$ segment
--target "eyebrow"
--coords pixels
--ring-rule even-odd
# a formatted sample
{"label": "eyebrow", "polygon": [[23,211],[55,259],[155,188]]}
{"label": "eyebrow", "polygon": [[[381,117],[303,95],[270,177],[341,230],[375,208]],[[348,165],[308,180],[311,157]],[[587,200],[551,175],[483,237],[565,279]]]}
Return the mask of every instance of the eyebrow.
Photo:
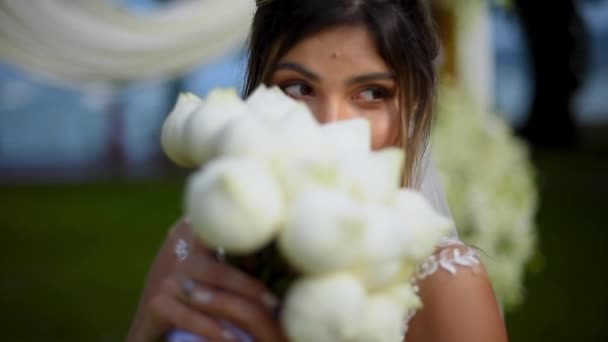
{"label": "eyebrow", "polygon": [[285,69],[287,70],[291,70],[297,72],[310,79],[316,81],[320,81],[321,77],[299,64],[291,62],[286,62],[278,64],[275,70]]}
{"label": "eyebrow", "polygon": [[386,72],[388,73],[374,73],[357,76],[352,78],[347,81],[348,84],[353,85],[351,84],[363,83],[372,81],[385,80],[393,80],[393,82],[396,78],[394,74],[390,73]]}
{"label": "eyebrow", "polygon": [[[385,80],[396,80],[394,73],[388,72],[379,72],[377,73],[373,73],[356,76],[349,79],[346,83],[350,85],[359,83],[363,83],[372,81]],[[294,71],[301,74],[306,77],[314,81],[322,81],[320,76],[301,65],[293,62],[284,62],[279,64],[278,64],[275,70],[279,70],[281,69]]]}

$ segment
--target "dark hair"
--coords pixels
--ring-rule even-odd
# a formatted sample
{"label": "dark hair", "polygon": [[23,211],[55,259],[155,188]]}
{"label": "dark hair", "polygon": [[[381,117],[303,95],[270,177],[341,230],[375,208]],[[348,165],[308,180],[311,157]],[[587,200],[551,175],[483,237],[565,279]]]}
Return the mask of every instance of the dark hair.
{"label": "dark hair", "polygon": [[429,11],[423,0],[256,0],[257,10],[254,17],[249,42],[249,57],[243,95],[247,96],[262,83],[269,83],[273,71],[280,58],[302,39],[328,28],[339,25],[365,25],[374,38],[379,53],[396,75],[400,91],[399,98],[399,107],[401,118],[400,142],[406,153],[403,182],[407,186],[416,186],[419,179],[417,169],[427,144],[432,120],[432,111],[436,88],[436,74],[434,63],[439,48]]}

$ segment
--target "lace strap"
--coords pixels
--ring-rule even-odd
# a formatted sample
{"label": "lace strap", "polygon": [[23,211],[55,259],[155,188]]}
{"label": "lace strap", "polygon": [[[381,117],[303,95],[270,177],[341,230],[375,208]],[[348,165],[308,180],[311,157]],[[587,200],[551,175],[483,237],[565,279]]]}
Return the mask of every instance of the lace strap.
{"label": "lace strap", "polygon": [[[447,237],[438,244],[438,252],[431,255],[422,263],[418,267],[410,281],[414,285],[414,289],[418,294],[419,290],[419,283],[426,278],[434,274],[441,269],[453,275],[457,273],[458,266],[472,268],[474,271],[481,262],[480,256],[476,250],[464,244],[456,238],[451,237]],[[404,322],[403,330],[405,335],[409,327],[409,323],[418,311],[413,309],[408,312]]]}
{"label": "lace strap", "polygon": [[456,274],[457,270],[457,266],[460,266],[473,268],[480,264],[480,256],[476,250],[459,242],[456,244],[452,244],[441,247],[440,251],[428,257],[423,263],[419,265],[413,279],[412,278],[413,283],[417,283],[435,273],[440,269],[442,269],[452,274]]}

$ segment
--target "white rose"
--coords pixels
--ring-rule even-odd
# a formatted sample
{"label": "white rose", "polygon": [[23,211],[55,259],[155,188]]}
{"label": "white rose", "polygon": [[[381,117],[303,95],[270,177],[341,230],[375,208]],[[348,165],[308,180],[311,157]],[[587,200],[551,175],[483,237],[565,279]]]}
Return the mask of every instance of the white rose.
{"label": "white rose", "polygon": [[202,100],[194,94],[188,93],[182,93],[179,96],[175,106],[171,113],[167,117],[163,125],[161,135],[161,145],[165,153],[173,162],[182,167],[195,167],[196,163],[190,158],[187,146],[187,142],[185,136],[185,129],[187,120],[194,111],[203,104]]}
{"label": "white rose", "polygon": [[432,253],[440,238],[448,233],[453,227],[453,222],[449,219],[439,214],[431,205],[421,193],[406,189],[402,189],[396,193],[393,206],[403,218],[404,233],[401,237],[403,245],[403,250],[406,256],[415,260],[421,261]]}
{"label": "white rose", "polygon": [[223,247],[227,252],[236,253],[249,253],[259,249],[269,242],[274,237],[283,220],[285,205],[282,191],[270,169],[260,161],[248,158],[223,158],[214,160],[193,176],[189,182],[186,197],[186,206],[187,214],[191,219],[193,228],[203,241],[215,247]]}
{"label": "white rose", "polygon": [[234,89],[224,90],[219,89],[211,91],[206,100],[205,104],[196,110],[190,117],[187,123],[186,132],[190,156],[198,165],[202,165],[209,160],[217,156],[217,152],[216,140],[219,133],[231,120],[243,115],[250,114],[243,101],[239,98]]}
{"label": "white rose", "polygon": [[307,192],[298,197],[287,215],[285,227],[279,234],[279,245],[282,252],[290,263],[305,273],[317,274],[337,270],[351,265],[358,255],[360,246],[366,227],[365,217],[360,214],[358,205],[344,193],[322,189],[315,189]]}
{"label": "white rose", "polygon": [[404,161],[404,154],[402,150],[398,148],[387,148],[376,152],[364,153],[348,154],[341,156],[339,161],[340,165],[340,170],[343,176],[344,185],[354,197],[366,202],[383,204],[389,201],[400,187],[401,181],[401,174]]}
{"label": "white rose", "polygon": [[360,326],[367,297],[365,290],[359,281],[348,273],[339,273],[315,277],[304,277],[297,281],[288,292],[282,314],[283,323],[290,341],[297,342],[322,342],[353,341],[356,336]]}

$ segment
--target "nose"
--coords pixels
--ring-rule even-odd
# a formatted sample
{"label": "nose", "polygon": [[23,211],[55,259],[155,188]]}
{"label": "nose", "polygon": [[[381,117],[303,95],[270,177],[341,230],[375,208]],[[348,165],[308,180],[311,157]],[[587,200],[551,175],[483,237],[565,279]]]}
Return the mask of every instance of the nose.
{"label": "nose", "polygon": [[319,102],[313,109],[314,114],[318,121],[322,124],[324,124],[352,118],[354,114],[347,101],[341,97],[335,96],[331,96],[333,97],[328,97]]}

